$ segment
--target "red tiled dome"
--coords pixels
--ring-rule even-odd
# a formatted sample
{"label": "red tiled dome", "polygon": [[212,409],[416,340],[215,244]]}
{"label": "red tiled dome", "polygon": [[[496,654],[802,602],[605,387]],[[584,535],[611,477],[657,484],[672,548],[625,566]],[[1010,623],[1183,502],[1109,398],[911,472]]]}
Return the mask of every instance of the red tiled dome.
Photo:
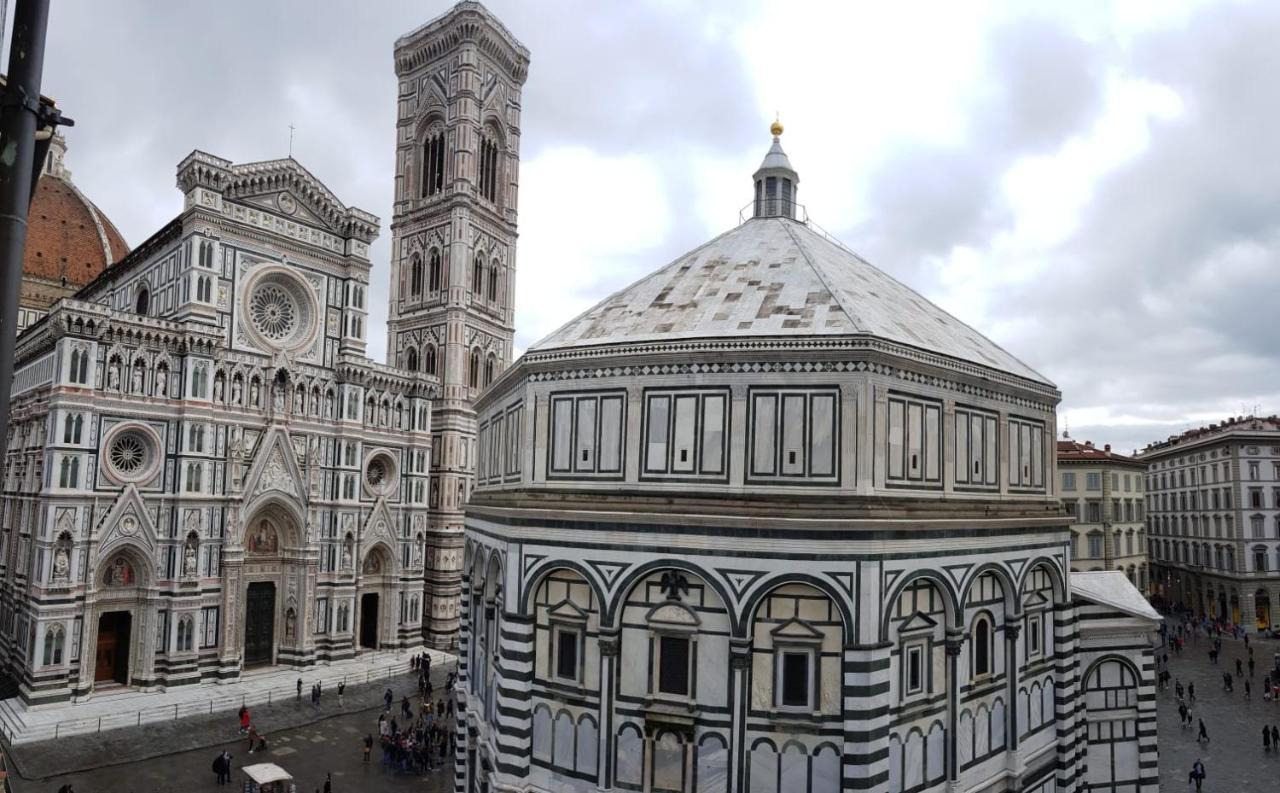
{"label": "red tiled dome", "polygon": [[67,286],[80,286],[91,281],[108,266],[124,257],[130,248],[111,221],[87,198],[67,180],[52,172],[45,172],[40,178],[30,207],[23,265],[24,275],[60,283],[65,276]]}

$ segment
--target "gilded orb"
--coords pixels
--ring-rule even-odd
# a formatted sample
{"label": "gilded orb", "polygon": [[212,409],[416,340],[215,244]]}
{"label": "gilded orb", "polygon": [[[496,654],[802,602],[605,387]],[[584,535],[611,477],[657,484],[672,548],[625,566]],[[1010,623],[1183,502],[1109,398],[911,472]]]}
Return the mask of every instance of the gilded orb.
{"label": "gilded orb", "polygon": [[776,137],[781,135],[785,129],[782,124],[779,120],[775,120],[772,124],[770,128],[772,135]]}

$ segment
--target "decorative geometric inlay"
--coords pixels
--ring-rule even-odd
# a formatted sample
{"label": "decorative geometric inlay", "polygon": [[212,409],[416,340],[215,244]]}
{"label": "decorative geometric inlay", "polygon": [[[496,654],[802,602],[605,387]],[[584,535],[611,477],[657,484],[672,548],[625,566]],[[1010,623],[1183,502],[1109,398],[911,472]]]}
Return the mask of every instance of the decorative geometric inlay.
{"label": "decorative geometric inlay", "polygon": [[547,558],[545,555],[528,554],[524,556],[523,563],[523,572],[526,576],[538,563]]}
{"label": "decorative geometric inlay", "polygon": [[596,571],[605,585],[605,589],[610,590],[620,574],[631,566],[624,563],[590,560],[586,560],[586,564]]}
{"label": "decorative geometric inlay", "polygon": [[896,581],[902,576],[905,571],[903,570],[883,570],[884,582],[883,590],[886,594],[892,589]]}
{"label": "decorative geometric inlay", "polygon": [[824,571],[824,574],[835,582],[840,589],[853,600],[856,600],[853,590],[854,586],[854,575],[851,573]]}
{"label": "decorative geometric inlay", "polygon": [[765,571],[758,571],[740,570],[717,568],[716,572],[723,576],[728,583],[735,599],[741,600],[743,595],[755,581],[765,575]]}
{"label": "decorative geometric inlay", "polygon": [[1026,559],[1013,559],[1009,560],[1005,560],[1005,564],[1010,571],[1014,580],[1018,580],[1027,561]]}
{"label": "decorative geometric inlay", "polygon": [[962,563],[960,564],[944,565],[943,568],[958,591],[960,588],[960,584],[969,570],[975,566],[971,563]]}

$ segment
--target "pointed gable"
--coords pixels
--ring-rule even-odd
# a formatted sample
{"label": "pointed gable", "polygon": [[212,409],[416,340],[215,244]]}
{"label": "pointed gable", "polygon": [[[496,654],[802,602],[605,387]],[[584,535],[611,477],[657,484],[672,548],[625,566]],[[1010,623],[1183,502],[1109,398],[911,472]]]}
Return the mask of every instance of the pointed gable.
{"label": "pointed gable", "polygon": [[370,548],[380,542],[385,543],[392,552],[392,558],[396,559],[395,550],[397,546],[397,540],[395,530],[396,523],[384,497],[379,496],[366,521],[361,534],[361,559],[365,556]]}
{"label": "pointed gable", "polygon": [[156,548],[158,532],[154,521],[139,491],[133,483],[128,483],[123,489],[98,525],[99,557],[107,555],[122,545],[133,545],[144,551],[148,558],[152,557]]}
{"label": "pointed gable", "polygon": [[293,451],[288,432],[280,427],[271,427],[260,442],[248,475],[245,479],[245,492],[250,499],[271,491],[276,491],[298,498],[304,498],[306,491],[302,474]]}

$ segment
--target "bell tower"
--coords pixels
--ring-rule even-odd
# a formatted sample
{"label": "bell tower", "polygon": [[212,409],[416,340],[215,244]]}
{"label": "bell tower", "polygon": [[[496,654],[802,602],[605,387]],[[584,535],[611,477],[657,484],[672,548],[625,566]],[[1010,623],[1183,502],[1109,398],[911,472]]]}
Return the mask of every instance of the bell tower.
{"label": "bell tower", "polygon": [[399,86],[388,342],[389,364],[438,376],[442,389],[432,413],[433,444],[428,497],[432,526],[427,545],[426,642],[436,647],[450,646],[458,634],[463,548],[463,509],[473,484],[476,430],[473,399],[512,361],[521,91],[527,75],[529,51],[479,3],[468,0],[397,40],[393,57]]}

